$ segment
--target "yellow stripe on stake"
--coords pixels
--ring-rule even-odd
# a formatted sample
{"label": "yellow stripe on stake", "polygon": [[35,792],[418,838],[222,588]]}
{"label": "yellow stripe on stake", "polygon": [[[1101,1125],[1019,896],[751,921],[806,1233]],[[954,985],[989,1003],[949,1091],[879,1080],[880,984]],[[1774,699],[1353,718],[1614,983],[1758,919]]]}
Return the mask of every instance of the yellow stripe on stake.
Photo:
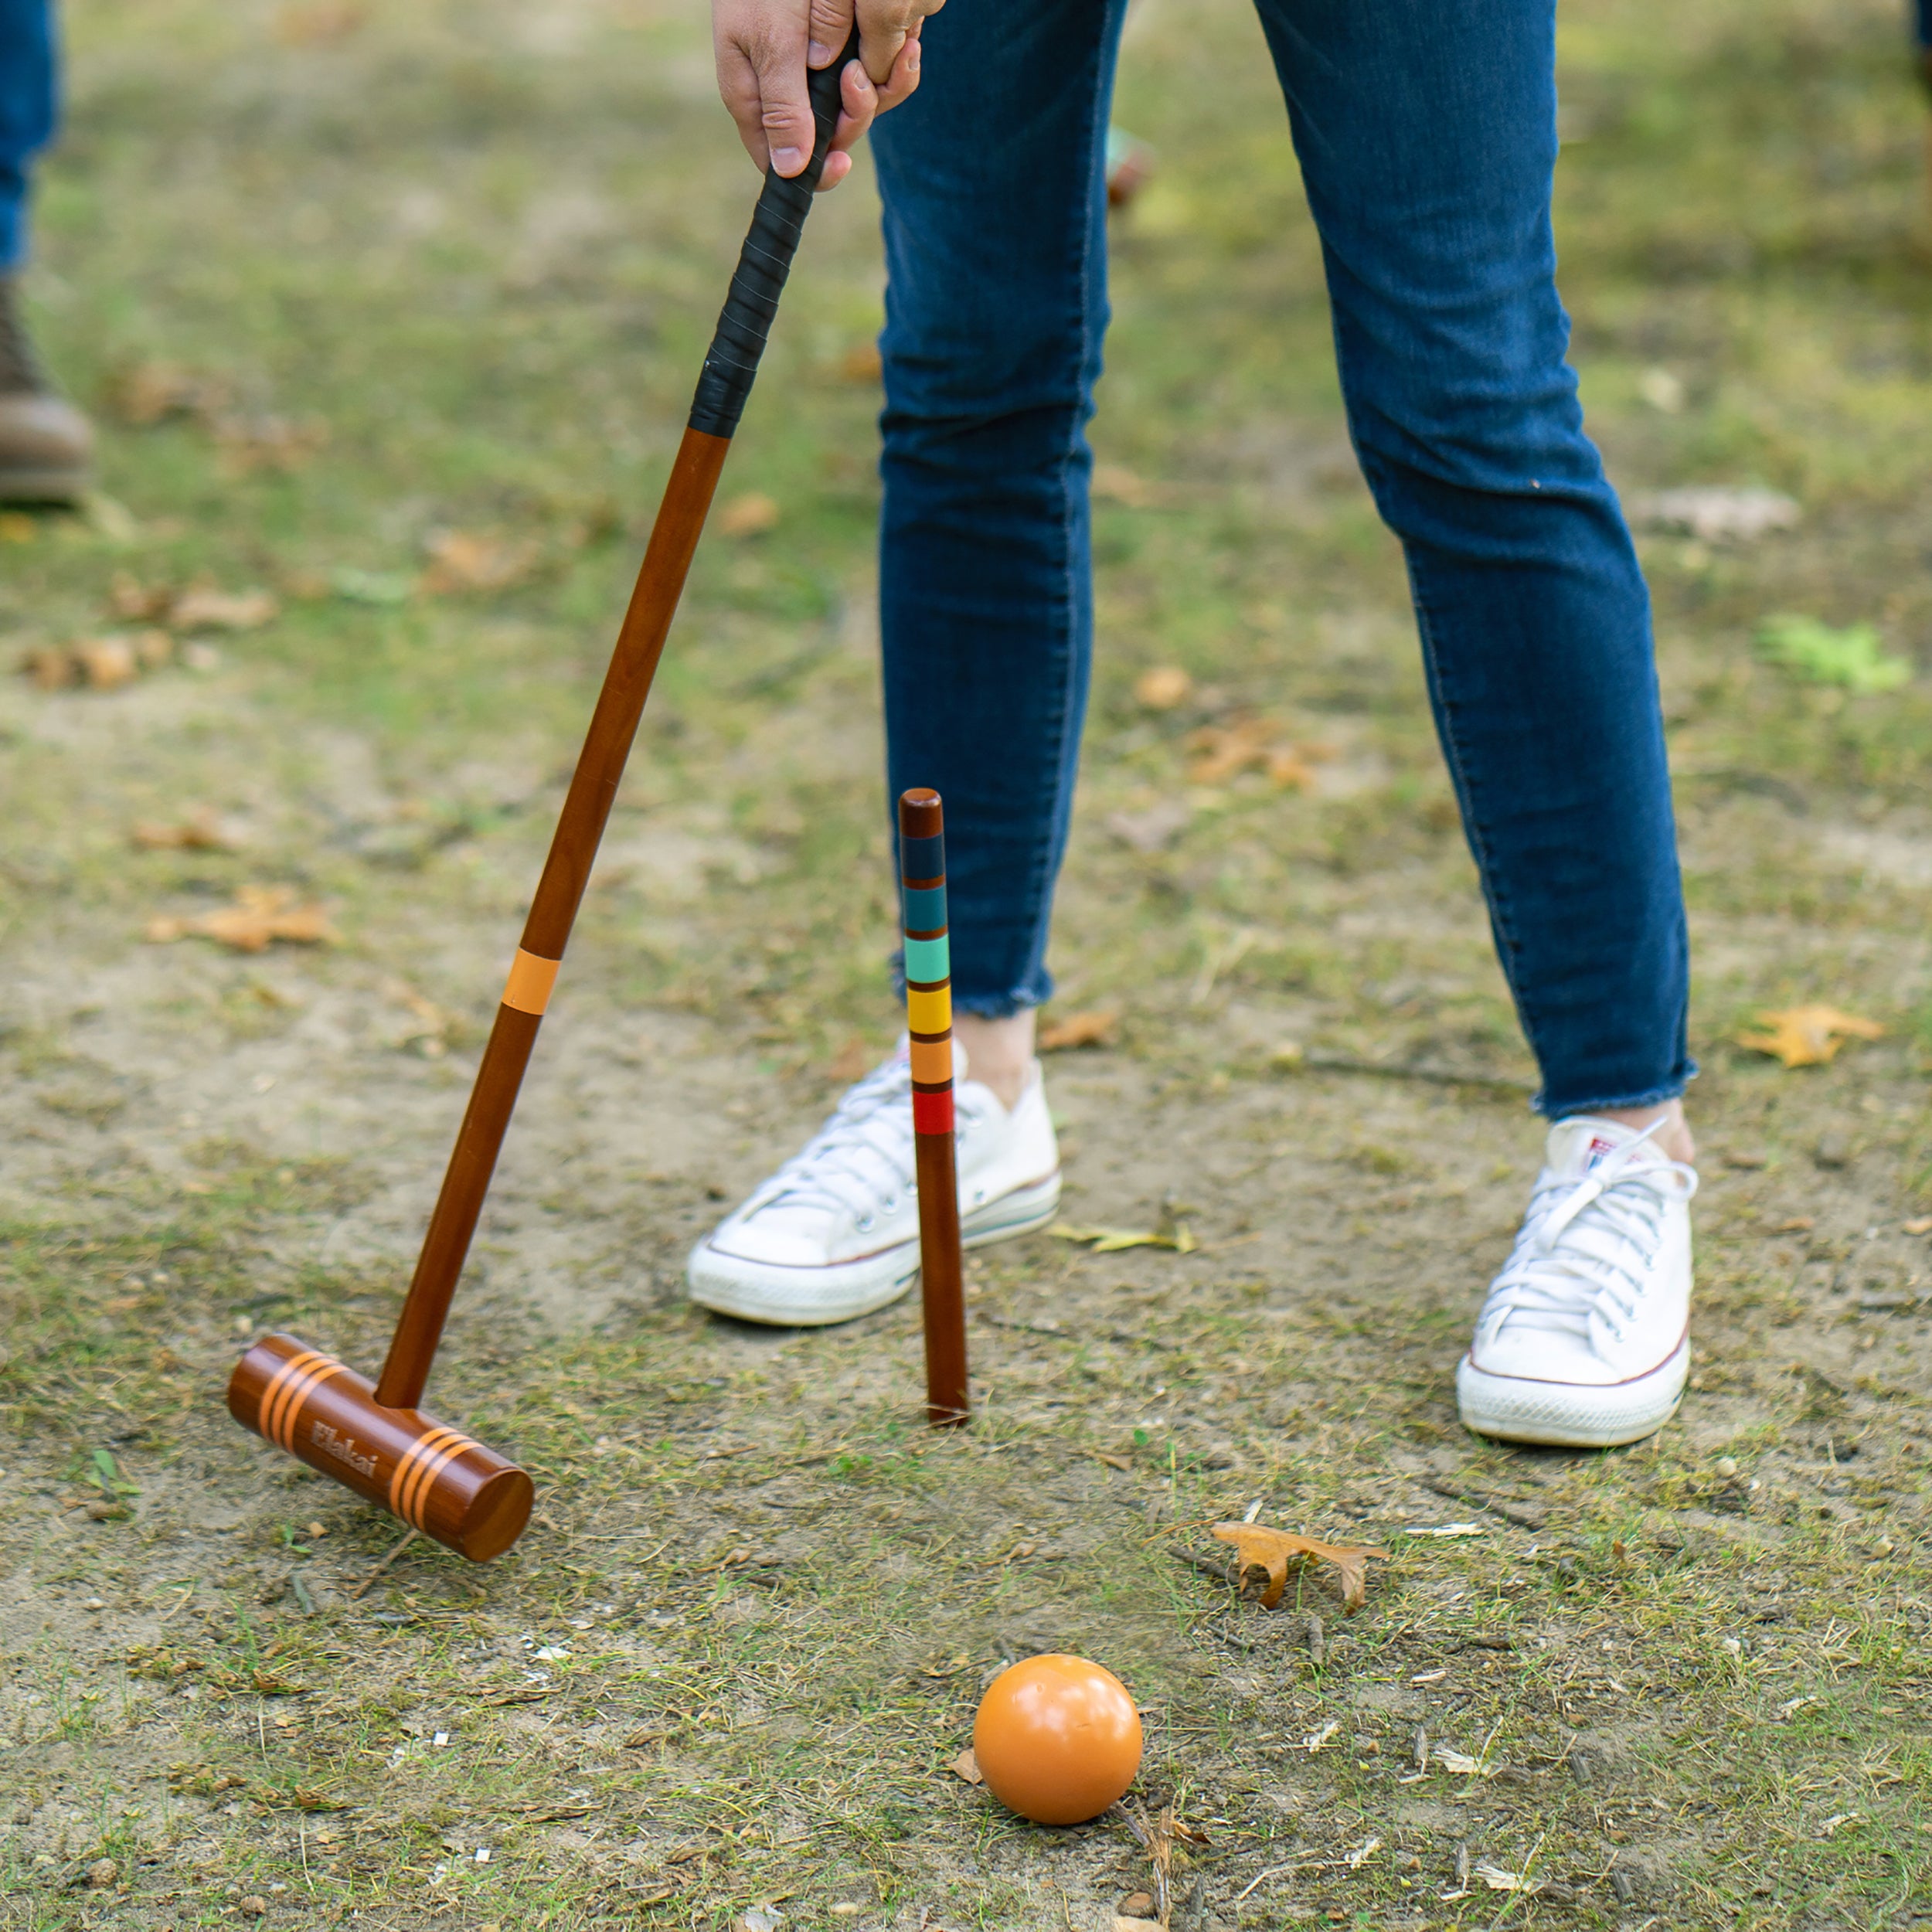
{"label": "yellow stripe on stake", "polygon": [[952,1023],[950,985],[928,992],[910,986],[907,990],[908,1022],[911,1032],[930,1036],[949,1032]]}

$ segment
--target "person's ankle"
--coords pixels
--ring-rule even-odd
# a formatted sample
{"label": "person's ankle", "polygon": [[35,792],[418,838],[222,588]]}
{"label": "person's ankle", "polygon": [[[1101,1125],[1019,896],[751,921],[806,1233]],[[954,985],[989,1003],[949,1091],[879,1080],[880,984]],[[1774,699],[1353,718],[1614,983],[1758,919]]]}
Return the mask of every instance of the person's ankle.
{"label": "person's ankle", "polygon": [[1032,1009],[999,1019],[956,1012],[953,1029],[966,1059],[969,1078],[987,1087],[1010,1113],[1034,1077],[1036,1063],[1034,1051],[1036,1015]]}
{"label": "person's ankle", "polygon": [[1605,1108],[1592,1110],[1594,1116],[1641,1131],[1661,1118],[1663,1122],[1650,1137],[1651,1145],[1667,1158],[1693,1165],[1696,1147],[1686,1121],[1682,1100],[1674,1099],[1668,1102],[1632,1108]]}

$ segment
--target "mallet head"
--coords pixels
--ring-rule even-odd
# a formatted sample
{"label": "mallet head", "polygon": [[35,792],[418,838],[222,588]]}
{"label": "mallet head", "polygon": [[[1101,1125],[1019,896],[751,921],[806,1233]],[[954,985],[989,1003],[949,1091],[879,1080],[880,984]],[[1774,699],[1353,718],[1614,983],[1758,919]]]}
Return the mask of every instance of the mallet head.
{"label": "mallet head", "polygon": [[233,1371],[226,1399],[230,1412],[243,1425],[473,1562],[486,1562],[512,1546],[527,1525],[533,1503],[533,1485],[527,1473],[420,1410],[383,1407],[376,1401],[373,1385],[339,1362],[287,1335],[270,1334],[254,1342]]}

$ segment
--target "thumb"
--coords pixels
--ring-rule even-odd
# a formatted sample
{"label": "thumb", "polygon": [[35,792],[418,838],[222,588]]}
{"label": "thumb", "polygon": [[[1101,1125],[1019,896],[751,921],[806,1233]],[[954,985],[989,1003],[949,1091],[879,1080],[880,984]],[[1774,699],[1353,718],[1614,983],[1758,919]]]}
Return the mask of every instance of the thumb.
{"label": "thumb", "polygon": [[801,46],[789,43],[781,50],[767,44],[752,55],[760,96],[760,117],[774,170],[784,178],[795,175],[808,164],[814,146],[815,131],[807,87],[807,73]]}

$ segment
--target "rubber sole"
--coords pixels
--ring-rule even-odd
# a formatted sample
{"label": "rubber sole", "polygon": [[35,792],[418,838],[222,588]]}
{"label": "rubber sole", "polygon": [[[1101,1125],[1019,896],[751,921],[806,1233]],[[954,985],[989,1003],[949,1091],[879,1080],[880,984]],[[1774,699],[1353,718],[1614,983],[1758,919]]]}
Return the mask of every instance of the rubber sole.
{"label": "rubber sole", "polygon": [[[708,1239],[693,1250],[687,1272],[690,1299],[712,1311],[766,1325],[815,1327],[845,1321],[889,1305],[907,1293],[918,1275],[918,1243],[917,1237],[860,1260],[821,1267],[790,1267],[730,1256],[713,1249]],[[1060,1176],[1055,1174],[984,1205],[962,1222],[962,1247],[971,1250],[1022,1236],[1049,1225],[1058,1211]]]}
{"label": "rubber sole", "polygon": [[86,495],[92,478],[88,472],[58,469],[0,468],[0,503],[19,504],[38,503],[70,504],[80,501]]}
{"label": "rubber sole", "polygon": [[1608,1447],[1641,1440],[1654,1434],[1669,1420],[1681,1404],[1688,1372],[1689,1347],[1687,1338],[1666,1361],[1649,1373],[1628,1382],[1605,1386],[1561,1383],[1493,1375],[1481,1370],[1467,1354],[1457,1367],[1457,1392],[1461,1420],[1471,1432],[1495,1440],[1549,1446]]}

